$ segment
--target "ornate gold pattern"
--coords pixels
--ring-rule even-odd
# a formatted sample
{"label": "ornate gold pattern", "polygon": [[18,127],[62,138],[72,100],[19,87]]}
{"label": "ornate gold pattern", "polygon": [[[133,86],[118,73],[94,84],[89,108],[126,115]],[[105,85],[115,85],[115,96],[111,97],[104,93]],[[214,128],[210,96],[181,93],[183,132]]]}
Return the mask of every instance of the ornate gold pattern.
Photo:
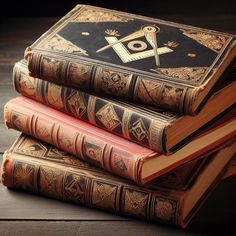
{"label": "ornate gold pattern", "polygon": [[139,77],[137,83],[137,87],[135,90],[135,99],[149,104],[153,104],[154,105],[159,103],[161,96],[162,89],[163,87],[163,83],[158,82],[149,80],[144,78]]}
{"label": "ornate gold pattern", "polygon": [[37,157],[41,157],[44,156],[47,150],[46,146],[45,146],[40,142],[38,141],[37,143],[34,139],[30,138],[27,138],[19,145],[15,152],[19,153],[33,156]]}
{"label": "ornate gold pattern", "polygon": [[148,133],[142,120],[143,119],[139,119],[131,125],[129,132],[133,134],[133,135],[138,141],[142,141],[143,139],[148,138]]}
{"label": "ornate gold pattern", "polygon": [[106,92],[108,94],[110,94],[120,96],[127,96],[129,92],[129,85],[131,81],[132,77],[132,75],[130,74],[126,74],[118,72],[100,68],[97,72],[96,75],[95,83],[97,83],[97,86],[96,84],[95,89],[99,89]]}
{"label": "ornate gold pattern", "polygon": [[115,161],[115,166],[119,168],[121,172],[123,172],[127,171],[127,167],[123,159],[118,160],[116,163]]}
{"label": "ornate gold pattern", "polygon": [[41,166],[39,170],[39,192],[43,195],[56,198],[62,199],[63,197],[62,187],[63,181],[63,172],[61,171],[59,171],[50,167],[43,167]]}
{"label": "ornate gold pattern", "polygon": [[104,32],[108,35],[113,36],[121,36],[119,35],[117,30],[109,29],[108,29]]}
{"label": "ornate gold pattern", "polygon": [[167,105],[170,108],[178,108],[180,104],[181,98],[183,91],[183,89],[178,88],[169,86],[165,86],[165,87],[162,94],[162,100],[163,104]]}
{"label": "ornate gold pattern", "polygon": [[23,93],[25,93],[30,96],[34,96],[36,95],[36,91],[35,80],[34,78],[26,75],[20,72],[19,85],[20,88]]}
{"label": "ornate gold pattern", "polygon": [[181,67],[177,68],[162,68],[150,69],[153,71],[159,74],[165,75],[166,76],[173,77],[176,79],[182,80],[186,81],[197,82],[201,81],[204,77],[208,69],[208,67]]}
{"label": "ornate gold pattern", "polygon": [[131,17],[127,17],[105,11],[98,10],[92,9],[84,9],[84,10],[79,13],[81,14],[75,15],[77,16],[70,21],[73,22],[127,22],[133,19],[129,18]]}
{"label": "ornate gold pattern", "polygon": [[139,216],[146,217],[147,213],[146,213],[148,202],[148,197],[149,197],[147,193],[142,192],[130,189],[126,189],[124,195],[125,202],[124,203],[124,212],[129,214]]}
{"label": "ornate gold pattern", "polygon": [[184,35],[194,40],[217,53],[219,53],[222,48],[225,44],[227,40],[227,38],[223,36],[217,35],[201,32],[194,30],[187,30],[181,29]]}
{"label": "ornate gold pattern", "polygon": [[155,200],[154,213],[154,214],[158,219],[163,221],[170,222],[174,219],[176,208],[176,202],[172,201],[171,200],[157,197]]}
{"label": "ornate gold pattern", "polygon": [[77,86],[80,88],[88,88],[90,79],[90,77],[92,66],[80,63],[70,63],[69,65],[68,74],[67,76],[69,81],[73,84],[71,85]]}
{"label": "ornate gold pattern", "polygon": [[62,87],[52,83],[48,83],[47,92],[47,102],[54,107],[57,107],[55,108],[60,109],[64,107],[64,105],[61,97]]}
{"label": "ornate gold pattern", "polygon": [[74,94],[73,92],[71,96],[67,98],[67,104],[70,110],[76,117],[80,118],[85,114],[86,110],[86,106],[84,98],[82,93],[78,91],[77,90]]}
{"label": "ornate gold pattern", "polygon": [[98,207],[105,208],[113,210],[115,210],[115,200],[116,196],[117,188],[115,185],[107,184],[95,181],[93,186],[92,197],[92,201],[93,205]]}
{"label": "ornate gold pattern", "polygon": [[108,104],[99,109],[99,110],[96,114],[96,116],[100,121],[108,130],[112,130],[116,128],[121,122],[114,108],[111,104]]}
{"label": "ornate gold pattern", "polygon": [[37,129],[38,136],[39,135],[42,137],[46,138],[50,137],[50,133],[48,129],[46,128],[48,127],[41,127]]}
{"label": "ornate gold pattern", "polygon": [[17,161],[14,165],[14,172],[13,176],[14,186],[23,190],[26,190],[32,192],[34,191],[34,170],[35,166],[33,165],[24,163]]}
{"label": "ornate gold pattern", "polygon": [[73,174],[68,174],[65,179],[64,188],[64,195],[65,199],[70,201],[82,203],[85,203],[85,194],[87,182],[87,179],[82,176],[77,175]]}
{"label": "ornate gold pattern", "polygon": [[65,136],[66,135],[62,135],[60,139],[59,137],[59,141],[60,143],[61,144],[65,147],[69,149],[70,149],[73,144],[72,143],[71,139],[70,138]]}
{"label": "ornate gold pattern", "polygon": [[91,142],[87,142],[86,139],[83,143],[83,154],[87,156],[87,158],[88,158],[99,163],[100,164],[102,160],[103,150],[103,148],[101,146],[92,144]]}
{"label": "ornate gold pattern", "polygon": [[58,79],[60,75],[60,68],[62,64],[64,61],[61,62],[52,58],[44,57],[42,58],[41,67],[41,77],[46,77],[48,79],[54,80],[55,78]]}
{"label": "ornate gold pattern", "polygon": [[51,50],[60,51],[68,53],[77,53],[81,55],[88,56],[87,51],[79,47],[71,42],[67,40],[61,36],[57,34],[55,34],[52,38],[45,42],[45,44],[41,44],[41,48]]}

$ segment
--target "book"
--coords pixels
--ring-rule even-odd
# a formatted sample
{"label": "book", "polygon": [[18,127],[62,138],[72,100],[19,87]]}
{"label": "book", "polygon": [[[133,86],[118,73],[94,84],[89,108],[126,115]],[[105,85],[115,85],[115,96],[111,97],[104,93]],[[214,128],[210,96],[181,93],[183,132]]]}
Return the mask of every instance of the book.
{"label": "book", "polygon": [[234,63],[236,52],[236,41],[234,35],[157,19],[86,5],[78,5],[60,20],[25,50],[25,58],[28,62],[28,66],[32,76],[60,84],[74,87],[102,95],[114,96],[118,98],[138,103],[144,103],[182,113],[194,115],[202,108],[217,83],[225,78],[228,72]]}
{"label": "book", "polygon": [[13,79],[16,90],[23,95],[36,100],[58,110],[66,113],[115,134],[161,153],[172,153],[188,142],[198,133],[206,127],[211,120],[217,119],[227,110],[234,105],[236,98],[236,83],[235,81],[236,75],[229,75],[214,94],[210,97],[204,107],[196,116],[182,115],[167,111],[150,107],[139,106],[128,102],[125,103],[114,99],[103,98],[74,89],[36,78],[30,77],[25,61],[21,61],[15,64],[13,72]]}
{"label": "book", "polygon": [[236,138],[236,132],[235,128],[236,124],[235,114],[235,110],[230,113],[217,123],[176,152],[168,156],[156,152],[150,149],[141,146],[82,121],[65,114],[33,100],[22,96],[11,100],[4,106],[4,119],[7,127],[15,129],[56,146],[61,149],[93,164],[101,167],[108,171],[131,180],[139,184],[143,184],[197,157],[207,155],[211,152],[215,151],[230,140]]}
{"label": "book", "polygon": [[231,162],[230,163],[230,164],[226,172],[223,177],[223,179],[228,179],[226,178],[232,177],[236,175],[236,155],[235,155]]}
{"label": "book", "polygon": [[[116,213],[159,222],[182,227],[186,227],[194,215],[216,186],[222,177],[236,149],[236,142],[232,143],[210,156],[188,164],[185,168],[182,166],[182,171],[178,170],[167,174],[154,182],[144,187],[139,187],[128,181],[110,174],[85,162],[79,160],[55,147],[23,135],[13,145],[9,151],[5,152],[1,169],[2,183],[9,188],[22,190],[48,197],[71,202],[101,209]],[[180,180],[178,184],[172,189],[173,181],[177,182]],[[185,188],[180,187],[188,185]]]}

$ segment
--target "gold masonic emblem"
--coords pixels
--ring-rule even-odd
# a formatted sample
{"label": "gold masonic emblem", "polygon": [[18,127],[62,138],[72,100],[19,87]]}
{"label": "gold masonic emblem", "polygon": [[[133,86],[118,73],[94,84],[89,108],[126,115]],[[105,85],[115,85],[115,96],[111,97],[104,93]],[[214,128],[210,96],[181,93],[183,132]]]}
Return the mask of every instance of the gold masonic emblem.
{"label": "gold masonic emblem", "polygon": [[[159,66],[160,64],[160,59],[159,55],[167,53],[173,52],[173,50],[167,47],[162,47],[158,48],[157,41],[157,33],[160,32],[160,28],[156,26],[152,25],[147,25],[149,26],[144,26],[139,30],[118,40],[115,36],[111,36],[105,37],[105,38],[108,43],[109,44],[101,48],[96,51],[98,53],[106,50],[110,48],[114,48],[113,49],[124,63],[125,63],[142,59],[154,56],[156,65]],[[151,45],[152,49],[148,50],[144,50],[148,47],[147,46],[146,42],[139,40],[134,40],[136,39],[144,36],[146,38],[147,42]],[[129,49],[133,51],[138,51],[135,53],[130,53],[124,45],[123,43],[129,41],[127,45]]]}

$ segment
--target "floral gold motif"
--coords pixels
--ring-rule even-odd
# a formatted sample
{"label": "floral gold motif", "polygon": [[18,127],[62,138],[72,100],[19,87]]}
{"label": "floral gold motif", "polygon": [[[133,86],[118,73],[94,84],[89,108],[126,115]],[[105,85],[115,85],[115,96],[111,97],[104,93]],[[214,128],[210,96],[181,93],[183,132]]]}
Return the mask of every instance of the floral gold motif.
{"label": "floral gold motif", "polygon": [[80,118],[85,114],[86,110],[86,106],[84,98],[82,93],[78,91],[77,90],[74,94],[73,92],[71,96],[67,98],[67,104],[69,108],[69,109],[76,117]]}
{"label": "floral gold motif", "polygon": [[175,48],[179,46],[179,43],[173,41],[169,41],[166,43],[164,43],[164,45],[171,48]]}
{"label": "floral gold motif", "polygon": [[167,222],[171,222],[175,217],[176,206],[176,202],[170,200],[159,198],[157,197],[155,201],[154,211],[154,215],[160,220]]}
{"label": "floral gold motif", "polygon": [[109,22],[127,22],[131,20],[133,20],[129,17],[125,17],[118,14],[110,13],[106,11],[97,10],[93,9],[83,9],[76,17],[71,20],[71,22]]}
{"label": "floral gold motif", "polygon": [[124,203],[124,212],[129,214],[139,216],[146,217],[147,213],[146,213],[148,202],[149,195],[146,193],[134,190],[128,189],[126,189],[124,195],[125,202]]}
{"label": "floral gold motif", "polygon": [[153,71],[157,73],[157,74],[161,74],[167,76],[172,77],[175,79],[187,81],[194,82],[196,83],[201,81],[204,77],[208,70],[208,67],[179,67],[177,68],[162,68],[150,69]]}
{"label": "floral gold motif", "polygon": [[121,122],[114,108],[111,104],[107,104],[101,108],[100,109],[96,114],[97,117],[100,121],[108,130],[112,130],[116,128]]}
{"label": "floral gold motif", "polygon": [[60,67],[62,66],[62,62],[54,59],[52,58],[44,57],[42,58],[41,75],[42,77],[46,77],[48,79],[54,80],[55,78],[59,78],[60,72]]}
{"label": "floral gold motif", "polygon": [[67,40],[61,36],[57,34],[43,44],[40,46],[44,49],[59,51],[60,51],[68,53],[77,53],[81,55],[88,56],[87,51],[77,46],[71,42]]}
{"label": "floral gold motif", "polygon": [[93,205],[98,207],[105,208],[113,210],[115,210],[115,201],[117,189],[118,188],[114,185],[108,184],[95,181],[94,184],[92,194],[92,201]]}
{"label": "floral gold motif", "polygon": [[33,165],[24,163],[17,161],[14,165],[14,177],[13,175],[14,186],[23,190],[26,190],[32,192],[34,191],[34,170],[35,166]]}
{"label": "floral gold motif", "polygon": [[64,105],[61,97],[62,87],[52,83],[48,83],[47,92],[47,102],[58,109],[60,109],[64,107]]}
{"label": "floral gold motif", "polygon": [[113,36],[121,36],[119,35],[117,30],[109,29],[108,29],[104,32],[108,35]]}
{"label": "floral gold motif", "polygon": [[146,138],[148,139],[148,135],[147,130],[142,120],[143,119],[140,119],[138,120],[132,124],[130,129],[129,132],[139,141],[141,141]]}
{"label": "floral gold motif", "polygon": [[98,165],[99,164],[102,162],[103,149],[104,147],[97,145],[94,144],[85,139],[83,143],[83,155],[84,155],[91,160],[96,161]]}
{"label": "floral gold motif", "polygon": [[32,77],[26,75],[22,73],[20,73],[19,83],[19,87],[20,87],[22,93],[25,93],[30,96],[35,96],[36,92],[35,79]]}
{"label": "floral gold motif", "polygon": [[227,40],[227,38],[223,36],[206,33],[193,30],[185,30],[181,29],[184,35],[194,40],[217,53],[219,53],[222,48],[225,44]]}

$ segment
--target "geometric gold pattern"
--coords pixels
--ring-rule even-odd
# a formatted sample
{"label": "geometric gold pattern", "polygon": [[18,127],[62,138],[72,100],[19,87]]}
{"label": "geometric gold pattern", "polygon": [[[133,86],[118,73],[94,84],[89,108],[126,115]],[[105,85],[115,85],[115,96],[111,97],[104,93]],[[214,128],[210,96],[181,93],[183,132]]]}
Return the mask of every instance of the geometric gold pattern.
{"label": "geometric gold pattern", "polygon": [[86,106],[84,98],[82,94],[83,93],[81,93],[77,91],[78,92],[73,93],[72,96],[67,99],[67,103],[71,111],[76,117],[81,118],[86,111]]}
{"label": "geometric gold pattern", "polygon": [[138,120],[132,124],[132,126],[129,131],[129,132],[133,134],[135,138],[139,141],[143,140],[144,138],[148,138],[147,129],[146,129],[144,124],[142,120],[143,119],[140,119]]}
{"label": "geometric gold pattern", "polygon": [[118,126],[121,122],[112,105],[110,104],[106,104],[108,105],[103,106],[96,114],[97,117],[100,121],[108,130],[112,130]]}

